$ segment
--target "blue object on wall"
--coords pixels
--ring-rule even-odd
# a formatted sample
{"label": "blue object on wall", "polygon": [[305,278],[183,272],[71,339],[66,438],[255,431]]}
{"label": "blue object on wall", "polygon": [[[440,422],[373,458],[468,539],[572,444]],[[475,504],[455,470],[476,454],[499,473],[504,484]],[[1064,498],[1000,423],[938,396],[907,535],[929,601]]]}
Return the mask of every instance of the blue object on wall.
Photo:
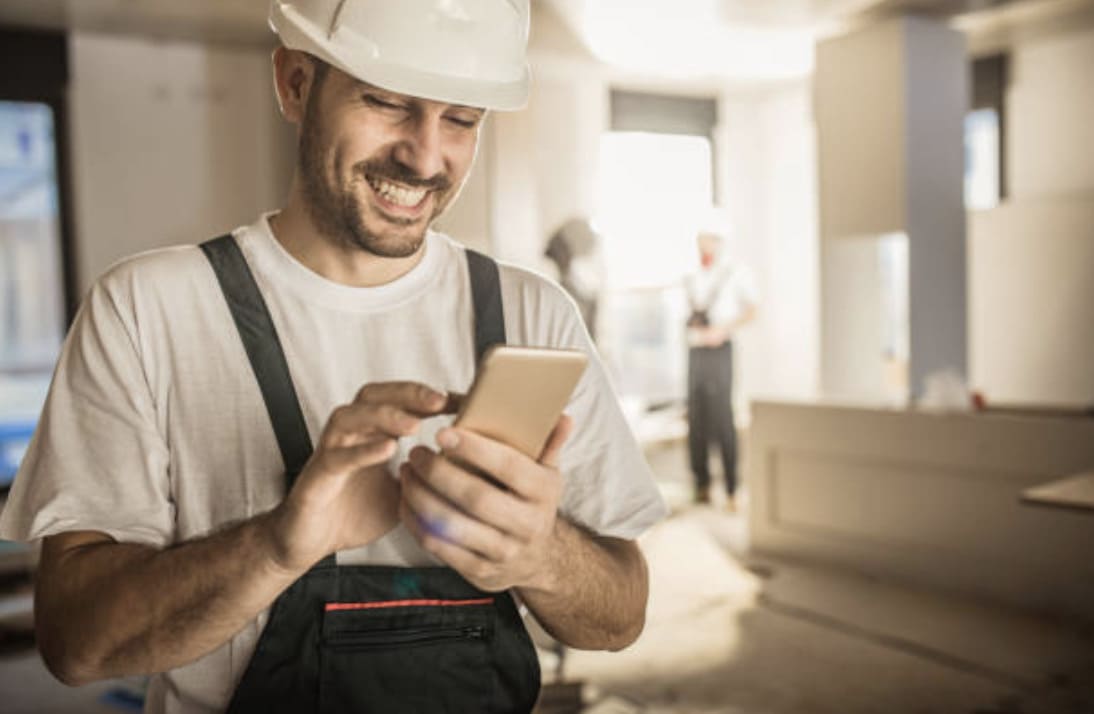
{"label": "blue object on wall", "polygon": [[34,432],[35,422],[0,422],[0,489],[11,485]]}

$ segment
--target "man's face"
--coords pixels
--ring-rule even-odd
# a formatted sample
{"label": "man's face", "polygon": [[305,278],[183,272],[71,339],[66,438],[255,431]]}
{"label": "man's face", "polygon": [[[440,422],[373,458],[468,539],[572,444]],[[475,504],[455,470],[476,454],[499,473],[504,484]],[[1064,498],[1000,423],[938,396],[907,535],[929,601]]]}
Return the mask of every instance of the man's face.
{"label": "man's face", "polygon": [[707,234],[700,234],[697,241],[701,265],[706,268],[712,267],[715,263],[717,259],[720,246],[720,241],[718,237]]}
{"label": "man's face", "polygon": [[304,195],[313,222],[322,233],[340,242],[385,257],[408,257],[420,248],[427,229],[459,193],[472,165],[484,111],[476,108],[441,103],[383,90],[356,80],[336,69],[319,67],[301,123],[298,168]]}

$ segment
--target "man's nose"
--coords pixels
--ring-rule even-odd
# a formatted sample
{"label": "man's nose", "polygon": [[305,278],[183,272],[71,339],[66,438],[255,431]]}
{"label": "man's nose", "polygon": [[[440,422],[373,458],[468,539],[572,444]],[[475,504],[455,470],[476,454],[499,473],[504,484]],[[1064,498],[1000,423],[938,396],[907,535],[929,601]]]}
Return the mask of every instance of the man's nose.
{"label": "man's nose", "polygon": [[419,178],[428,179],[444,172],[445,166],[443,150],[440,118],[426,115],[418,118],[404,127],[405,132],[395,147],[394,156],[395,160],[412,170]]}

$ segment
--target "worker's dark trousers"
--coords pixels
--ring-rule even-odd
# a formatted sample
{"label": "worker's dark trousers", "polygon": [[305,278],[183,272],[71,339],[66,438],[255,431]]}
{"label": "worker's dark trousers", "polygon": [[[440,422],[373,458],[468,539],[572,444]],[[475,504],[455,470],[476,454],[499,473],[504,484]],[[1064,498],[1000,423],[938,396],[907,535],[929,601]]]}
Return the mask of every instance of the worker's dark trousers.
{"label": "worker's dark trousers", "polygon": [[721,453],[727,493],[733,495],[736,488],[737,441],[732,404],[732,386],[733,370],[732,341],[717,347],[692,347],[689,351],[688,392],[688,440],[690,465],[697,490],[704,491],[710,487],[711,477],[708,462],[709,444],[717,440]]}

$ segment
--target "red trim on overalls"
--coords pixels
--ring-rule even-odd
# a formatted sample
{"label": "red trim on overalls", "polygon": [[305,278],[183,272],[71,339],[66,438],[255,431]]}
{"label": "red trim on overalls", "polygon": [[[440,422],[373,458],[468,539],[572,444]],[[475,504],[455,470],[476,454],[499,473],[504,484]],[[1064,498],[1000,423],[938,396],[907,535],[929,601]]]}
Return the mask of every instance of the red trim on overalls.
{"label": "red trim on overalls", "polygon": [[420,606],[433,607],[487,605],[493,603],[493,598],[480,598],[482,599],[458,600],[450,600],[428,599],[389,601],[349,603],[327,603],[324,611],[362,610]]}

